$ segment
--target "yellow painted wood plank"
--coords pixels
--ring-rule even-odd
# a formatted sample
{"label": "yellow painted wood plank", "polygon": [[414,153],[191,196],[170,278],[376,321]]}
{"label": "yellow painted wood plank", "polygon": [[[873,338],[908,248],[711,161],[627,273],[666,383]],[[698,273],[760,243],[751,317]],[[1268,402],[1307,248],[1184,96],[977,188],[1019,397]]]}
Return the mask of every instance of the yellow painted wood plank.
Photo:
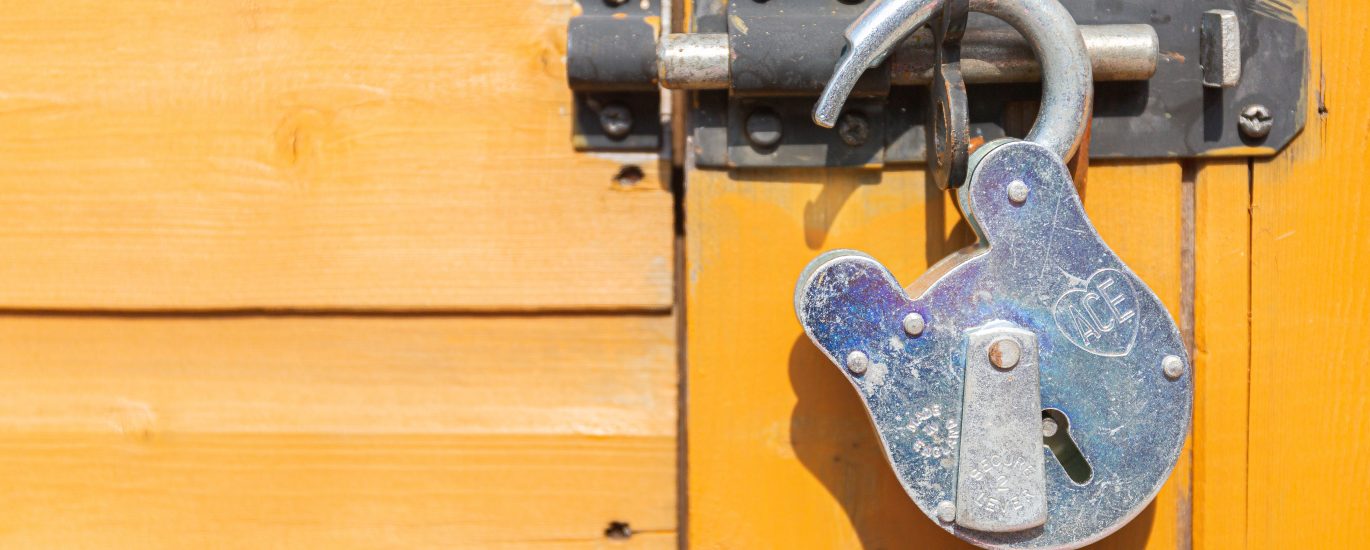
{"label": "yellow painted wood plank", "polygon": [[7,5],[0,32],[0,166],[0,308],[149,309],[162,308],[667,309],[672,301],[672,202],[651,156],[640,156],[646,179],[627,187],[614,181],[622,162],[573,152],[570,137],[570,96],[564,77],[565,24],[572,11],[571,2],[274,0],[265,2],[59,1]]}
{"label": "yellow painted wood plank", "polygon": [[1194,542],[1196,548],[1246,548],[1248,398],[1250,354],[1250,172],[1247,159],[1206,162],[1199,171],[1195,187],[1196,216],[1195,349],[1194,355],[1196,392],[1194,436],[1198,443],[1194,448]]}
{"label": "yellow painted wood plank", "polygon": [[[1087,213],[1105,241],[1156,294],[1177,320],[1184,314],[1181,306],[1182,282],[1182,170],[1178,162],[1139,162],[1095,161],[1091,165],[1083,202]],[[1153,502],[1135,519],[1116,533],[1090,548],[1148,549],[1153,550],[1185,548],[1191,536],[1191,503],[1192,449],[1195,443],[1191,436],[1171,476]]]}
{"label": "yellow painted wood plank", "polygon": [[1306,8],[1312,58],[1307,126],[1294,144],[1275,158],[1255,162],[1252,192],[1252,328],[1248,543],[1257,548],[1361,548],[1366,545],[1365,523],[1370,507],[1370,369],[1370,303],[1370,177],[1370,161],[1366,155],[1370,117],[1366,73],[1360,61],[1370,55],[1370,44],[1363,30],[1370,25],[1370,10],[1364,2],[1345,0],[1300,3],[1299,14]]}
{"label": "yellow painted wood plank", "polygon": [[526,316],[208,317],[204,316],[0,316],[0,389],[0,495],[0,547],[125,548],[244,547],[287,548],[534,546],[552,544],[591,548],[609,545],[604,531],[612,521],[625,521],[638,533],[626,542],[647,547],[674,546],[677,484],[675,322],[667,316]]}
{"label": "yellow painted wood plank", "polygon": [[[972,234],[944,193],[929,189],[921,172],[784,171],[728,172],[692,170],[686,176],[686,328],[688,368],[688,533],[690,544],[701,548],[806,547],[951,547],[959,542],[924,517],[907,497],[884,458],[863,407],[831,363],[810,344],[793,316],[793,287],[802,268],[821,251],[843,247],[865,250],[886,264],[900,281],[911,282],[932,263],[972,241]],[[1092,168],[1085,204],[1106,239],[1175,312],[1180,296],[1180,171],[1178,163],[1142,164],[1103,163]],[[1187,459],[1154,506],[1103,546],[1170,548],[1187,533],[1188,465]]]}
{"label": "yellow painted wood plank", "polygon": [[[0,433],[0,504],[7,510],[0,522],[0,544],[7,548],[171,549],[192,548],[471,548],[475,547],[674,548],[674,438],[550,436],[212,435],[172,435],[148,440],[100,434],[23,435]],[[625,541],[607,539],[604,532],[611,521],[625,521],[638,532]]]}

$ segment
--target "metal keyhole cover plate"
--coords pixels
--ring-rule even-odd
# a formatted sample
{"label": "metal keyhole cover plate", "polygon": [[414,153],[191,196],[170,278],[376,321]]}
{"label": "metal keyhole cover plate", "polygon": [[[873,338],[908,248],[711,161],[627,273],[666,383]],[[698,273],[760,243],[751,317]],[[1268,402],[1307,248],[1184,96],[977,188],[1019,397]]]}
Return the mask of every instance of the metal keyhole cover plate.
{"label": "metal keyhole cover plate", "polygon": [[[1101,539],[1137,515],[1156,495],[1177,461],[1189,428],[1193,398],[1192,368],[1172,380],[1161,365],[1171,355],[1190,365],[1178,328],[1156,295],[1107,247],[1088,220],[1066,166],[1048,150],[1028,141],[990,143],[975,155],[968,184],[958,190],[958,201],[981,242],[938,263],[905,291],[890,272],[874,259],[857,251],[839,250],[821,255],[804,270],[796,290],[795,308],[806,333],[850,381],[866,406],[888,459],[907,493],[928,517],[960,538],[986,547],[1075,548]],[[1073,482],[1045,444],[1047,520],[1041,527],[1006,533],[980,533],[937,518],[938,505],[956,501],[960,430],[967,331],[999,320],[1025,328],[1038,337],[1041,407],[1062,411],[1069,420],[1069,433],[1093,471],[1083,484]],[[867,354],[866,368],[858,375],[844,367],[846,357],[857,351]],[[922,315],[924,328],[915,334],[905,331],[903,319],[911,313]],[[1030,193],[1011,197],[1007,187],[1026,185]]]}

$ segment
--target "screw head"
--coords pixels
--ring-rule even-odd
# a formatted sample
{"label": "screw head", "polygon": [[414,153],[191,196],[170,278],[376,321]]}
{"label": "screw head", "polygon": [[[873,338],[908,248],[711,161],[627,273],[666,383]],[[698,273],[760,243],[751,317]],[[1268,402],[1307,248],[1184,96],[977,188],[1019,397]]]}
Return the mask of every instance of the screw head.
{"label": "screw head", "polygon": [[1169,355],[1163,359],[1162,364],[1163,371],[1166,377],[1172,380],[1178,379],[1183,376],[1186,370],[1186,366],[1184,362],[1179,356]]}
{"label": "screw head", "polygon": [[949,501],[942,501],[937,505],[936,513],[939,520],[945,523],[951,523],[955,520],[956,510],[955,505]]}
{"label": "screw head", "polygon": [[599,119],[602,129],[607,136],[616,140],[620,140],[628,136],[632,129],[634,122],[631,111],[624,105],[615,103],[605,106],[599,113]]}
{"label": "screw head", "polygon": [[775,147],[780,142],[783,136],[782,122],[775,112],[767,108],[759,108],[749,114],[745,123],[745,128],[749,142],[756,147],[765,148]]}
{"label": "screw head", "polygon": [[989,359],[992,365],[1001,370],[1008,370],[1017,366],[1021,356],[1021,345],[1015,340],[1011,338],[1002,338],[991,344],[988,351]]}
{"label": "screw head", "polygon": [[856,375],[864,374],[869,368],[870,361],[867,355],[860,351],[853,351],[846,357],[846,366],[849,371]]}
{"label": "screw head", "polygon": [[1254,104],[1245,108],[1239,116],[1239,128],[1244,136],[1250,139],[1264,139],[1269,135],[1273,125],[1273,116],[1267,107],[1260,104]]}
{"label": "screw head", "polygon": [[1029,192],[1029,188],[1026,183],[1020,180],[1013,180],[1006,188],[1009,199],[1015,204],[1022,204],[1027,200]]}
{"label": "screw head", "polygon": [[1044,438],[1049,438],[1055,436],[1059,429],[1058,423],[1052,418],[1048,417],[1042,419],[1042,431]]}
{"label": "screw head", "polygon": [[610,7],[617,7],[627,3],[628,0],[604,0],[604,3]]}
{"label": "screw head", "polygon": [[863,114],[856,112],[846,112],[838,120],[837,128],[840,137],[845,144],[851,147],[860,147],[868,142],[870,135],[870,125],[868,120]]}
{"label": "screw head", "polygon": [[910,336],[918,336],[922,334],[926,327],[926,322],[923,316],[916,311],[905,316],[902,320],[902,326],[904,331]]}

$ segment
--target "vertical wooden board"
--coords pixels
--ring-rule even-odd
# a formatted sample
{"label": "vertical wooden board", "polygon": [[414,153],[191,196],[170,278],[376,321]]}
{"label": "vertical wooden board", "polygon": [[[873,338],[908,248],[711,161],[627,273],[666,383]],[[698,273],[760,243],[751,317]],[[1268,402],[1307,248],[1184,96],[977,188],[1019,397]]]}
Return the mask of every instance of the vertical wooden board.
{"label": "vertical wooden board", "polygon": [[1196,186],[1196,215],[1195,348],[1194,353],[1196,392],[1194,435],[1197,444],[1194,448],[1194,541],[1197,548],[1246,548],[1248,399],[1250,354],[1250,171],[1247,159],[1206,162],[1199,171]]}
{"label": "vertical wooden board", "polygon": [[[884,458],[863,406],[833,366],[805,337],[793,314],[793,289],[801,269],[821,251],[843,247],[864,250],[884,262],[901,282],[910,282],[936,261],[974,240],[946,193],[928,189],[922,172],[785,171],[688,171],[686,183],[686,286],[688,493],[688,541],[699,548],[810,547],[963,547],[924,516],[907,497]],[[1085,207],[1111,245],[1155,289],[1172,311],[1178,311],[1180,290],[1180,170],[1178,164],[1104,163],[1092,169]],[[1170,548],[1187,532],[1189,462],[1185,460],[1154,506],[1102,546]]]}
{"label": "vertical wooden board", "polygon": [[[1185,314],[1182,305],[1182,169],[1178,162],[1144,162],[1098,161],[1091,164],[1083,201],[1087,213],[1104,240],[1157,295],[1176,319]],[[1190,537],[1192,447],[1195,443],[1191,437],[1171,476],[1153,502],[1135,519],[1115,534],[1092,546],[1096,548],[1155,549],[1187,548]]]}
{"label": "vertical wooden board", "polygon": [[[677,376],[674,320],[668,316],[442,316],[284,317],[124,316],[0,316],[0,440],[0,548],[387,548],[563,546],[673,548],[677,522]],[[637,533],[625,541],[607,540],[605,531],[613,521],[624,521]]]}
{"label": "vertical wooden board", "polygon": [[570,1],[280,0],[249,2],[131,0],[115,2],[57,1],[8,4],[0,29],[0,166],[0,308],[140,309],[195,308],[577,309],[667,309],[673,301],[672,199],[650,154],[635,156],[646,177],[627,186],[614,180],[624,162],[572,150],[570,92],[565,81],[565,25],[574,10]]}
{"label": "vertical wooden board", "polygon": [[1370,7],[1357,0],[1329,0],[1298,5],[1297,14],[1307,13],[1312,55],[1307,126],[1299,138],[1276,158],[1256,162],[1253,173],[1250,451],[1248,543],[1261,548],[1352,548],[1366,545],[1365,523],[1370,508],[1370,368],[1370,274],[1370,161],[1365,153],[1370,146],[1370,93],[1362,60],[1370,56],[1370,44],[1363,29],[1370,25]]}

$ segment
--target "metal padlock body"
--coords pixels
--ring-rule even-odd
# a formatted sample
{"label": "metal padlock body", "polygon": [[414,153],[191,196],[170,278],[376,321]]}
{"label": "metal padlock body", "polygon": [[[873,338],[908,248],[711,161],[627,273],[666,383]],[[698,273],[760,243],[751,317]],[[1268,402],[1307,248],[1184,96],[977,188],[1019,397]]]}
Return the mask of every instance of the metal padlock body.
{"label": "metal padlock body", "polygon": [[[832,251],[819,257],[802,273],[796,292],[796,311],[805,331],[851,382],[866,406],[889,460],[907,493],[927,516],[958,537],[983,546],[1019,548],[1070,548],[1097,541],[1135,517],[1156,495],[1178,459],[1189,428],[1193,397],[1192,370],[1178,329],[1159,299],[1103,242],[1086,217],[1068,170],[1055,154],[1034,143],[1008,140],[985,145],[972,161],[970,181],[958,190],[958,201],[981,242],[935,265],[905,292],[882,264],[858,251]],[[1076,484],[1044,444],[1047,518],[1042,526],[1006,534],[972,531],[937,513],[956,500],[959,444],[968,436],[960,431],[967,331],[996,322],[1009,322],[1037,335],[1041,408],[1061,410],[1069,420],[1069,434],[1092,469],[1092,478]],[[852,351],[868,358],[860,375],[844,365]],[[1026,201],[1014,202],[1006,189],[1016,181],[1027,185]],[[913,312],[922,316],[923,330],[906,331],[903,319]],[[1168,357],[1185,367],[1173,379],[1162,368]]]}

